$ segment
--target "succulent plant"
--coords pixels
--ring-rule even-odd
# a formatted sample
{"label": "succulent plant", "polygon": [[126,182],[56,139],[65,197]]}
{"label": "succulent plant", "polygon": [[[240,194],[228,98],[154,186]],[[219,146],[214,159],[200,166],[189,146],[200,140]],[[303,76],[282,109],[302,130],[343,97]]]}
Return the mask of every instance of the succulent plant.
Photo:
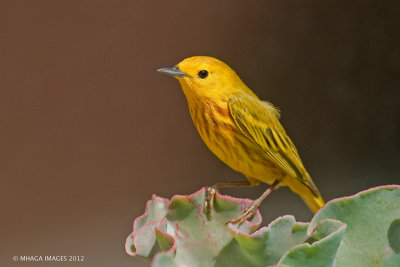
{"label": "succulent plant", "polygon": [[314,266],[400,266],[400,185],[377,187],[352,196],[329,201],[314,217],[310,223],[296,222],[294,216],[286,215],[278,218],[265,227],[258,229],[261,223],[261,216],[258,211],[251,221],[246,221],[241,226],[226,224],[229,220],[241,214],[251,201],[247,199],[239,199],[217,194],[214,200],[214,208],[209,219],[203,212],[205,188],[189,196],[175,196],[170,200],[154,196],[148,201],[145,214],[135,219],[133,233],[126,239],[126,250],[129,255],[150,259],[152,266]]}

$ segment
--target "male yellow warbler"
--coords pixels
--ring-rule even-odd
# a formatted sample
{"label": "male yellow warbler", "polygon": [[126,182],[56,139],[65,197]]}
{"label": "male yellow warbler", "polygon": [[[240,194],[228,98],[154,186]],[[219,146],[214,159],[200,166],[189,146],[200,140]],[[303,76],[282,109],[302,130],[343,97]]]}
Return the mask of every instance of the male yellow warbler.
{"label": "male yellow warbler", "polygon": [[195,56],[184,60],[174,67],[170,68],[162,68],[158,71],[174,76],[178,79],[186,96],[191,117],[201,137],[208,147],[216,156],[233,169],[244,174],[247,178],[247,182],[237,182],[219,183],[207,190],[208,209],[212,207],[212,201],[215,190],[224,186],[257,185],[261,182],[270,184],[269,188],[247,208],[243,215],[230,223],[242,223],[253,216],[263,199],[274,189],[280,186],[287,186],[302,198],[311,210],[315,212],[323,206],[324,202],[317,188],[303,165],[297,150],[279,121],[280,111],[269,102],[262,101],[248,88],[231,68],[220,60],[211,57]]}

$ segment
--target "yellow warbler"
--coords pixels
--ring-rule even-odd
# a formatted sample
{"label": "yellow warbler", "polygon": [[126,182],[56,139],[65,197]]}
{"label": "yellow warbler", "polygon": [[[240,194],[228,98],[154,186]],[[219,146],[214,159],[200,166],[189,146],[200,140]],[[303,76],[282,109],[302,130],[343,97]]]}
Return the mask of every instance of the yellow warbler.
{"label": "yellow warbler", "polygon": [[261,182],[271,185],[260,198],[256,199],[239,218],[231,221],[231,223],[242,223],[253,216],[263,199],[274,189],[281,186],[287,186],[302,198],[311,210],[315,212],[325,204],[317,188],[305,168],[294,145],[279,121],[280,111],[269,102],[262,101],[248,88],[231,68],[220,60],[211,57],[201,56],[195,56],[184,60],[174,67],[170,68],[162,68],[158,71],[174,76],[178,79],[186,97],[191,117],[201,137],[208,147],[216,156],[233,169],[244,174],[247,178],[246,182],[237,182],[219,183],[207,190],[208,208],[212,207],[213,195],[218,188],[226,186],[257,185]]}

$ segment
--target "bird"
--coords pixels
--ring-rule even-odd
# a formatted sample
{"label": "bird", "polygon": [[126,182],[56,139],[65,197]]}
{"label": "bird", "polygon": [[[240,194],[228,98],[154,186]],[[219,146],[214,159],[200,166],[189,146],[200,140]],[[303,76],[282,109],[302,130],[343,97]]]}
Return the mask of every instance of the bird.
{"label": "bird", "polygon": [[206,145],[217,157],[234,170],[243,174],[248,179],[245,181],[221,182],[207,188],[206,193],[205,209],[208,215],[213,208],[213,202],[215,193],[224,187],[241,186],[255,186],[261,183],[269,184],[268,189],[258,198],[251,202],[242,215],[228,222],[228,223],[241,225],[245,220],[249,220],[256,213],[262,202],[272,191],[283,186],[287,186],[304,201],[314,214],[324,205],[324,201],[319,191],[305,168],[303,163],[295,146],[280,122],[280,110],[270,102],[260,100],[254,92],[246,86],[234,70],[221,60],[207,56],[194,56],[185,59],[173,67],[161,68],[157,71],[177,78],[186,98],[191,118],[199,134]]}

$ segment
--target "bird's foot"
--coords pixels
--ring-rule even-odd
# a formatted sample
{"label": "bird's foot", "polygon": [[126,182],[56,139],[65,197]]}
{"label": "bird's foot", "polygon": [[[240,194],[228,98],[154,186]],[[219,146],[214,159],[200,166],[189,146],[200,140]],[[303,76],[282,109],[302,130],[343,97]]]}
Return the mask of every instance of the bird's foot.
{"label": "bird's foot", "polygon": [[212,219],[211,218],[211,212],[212,212],[214,208],[213,203],[214,205],[214,198],[217,191],[217,189],[215,185],[213,186],[209,186],[206,190],[206,192],[204,204],[204,212],[206,215],[208,220]]}
{"label": "bird's foot", "polygon": [[258,199],[251,203],[243,213],[242,215],[236,218],[231,220],[232,221],[227,222],[227,224],[231,223],[232,224],[238,224],[238,228],[239,227],[247,220],[250,220],[256,213],[260,205],[260,200],[259,202]]}

